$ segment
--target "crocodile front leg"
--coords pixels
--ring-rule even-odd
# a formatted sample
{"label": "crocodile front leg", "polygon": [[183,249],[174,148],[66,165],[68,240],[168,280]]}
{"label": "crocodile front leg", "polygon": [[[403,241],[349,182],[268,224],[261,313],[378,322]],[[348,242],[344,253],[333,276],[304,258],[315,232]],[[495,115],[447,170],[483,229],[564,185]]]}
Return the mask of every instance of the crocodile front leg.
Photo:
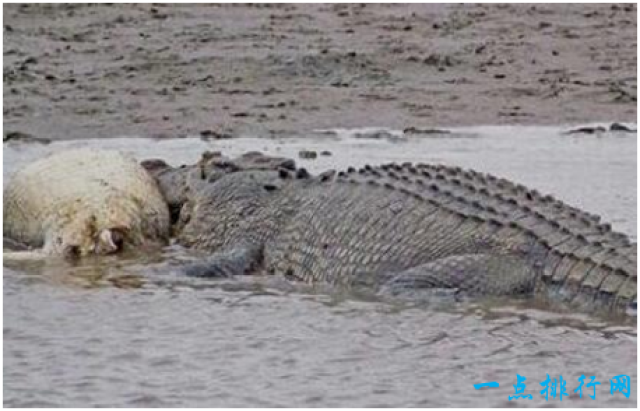
{"label": "crocodile front leg", "polygon": [[254,271],[261,265],[263,256],[262,247],[254,245],[235,246],[235,247],[215,253],[202,262],[193,263],[187,266],[182,268],[184,274],[190,276],[199,277],[222,278],[240,275],[250,274]]}
{"label": "crocodile front leg", "polygon": [[534,291],[537,271],[534,264],[516,255],[465,254],[444,258],[386,276],[389,280],[383,283],[379,290],[381,294],[418,299],[431,296],[438,291],[443,291],[447,294],[474,296],[492,296],[526,294]]}

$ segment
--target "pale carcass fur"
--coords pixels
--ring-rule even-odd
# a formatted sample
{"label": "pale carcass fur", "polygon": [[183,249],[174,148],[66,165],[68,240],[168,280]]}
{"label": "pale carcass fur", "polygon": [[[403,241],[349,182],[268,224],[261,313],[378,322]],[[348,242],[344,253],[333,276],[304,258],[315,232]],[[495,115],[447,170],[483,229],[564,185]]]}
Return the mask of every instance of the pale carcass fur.
{"label": "pale carcass fur", "polygon": [[14,174],[4,189],[3,236],[35,248],[42,248],[41,254],[50,255],[81,256],[91,254],[105,254],[120,251],[123,247],[162,243],[167,240],[170,232],[170,219],[167,205],[154,180],[133,158],[117,151],[86,149],[77,149],[56,153],[31,163]]}

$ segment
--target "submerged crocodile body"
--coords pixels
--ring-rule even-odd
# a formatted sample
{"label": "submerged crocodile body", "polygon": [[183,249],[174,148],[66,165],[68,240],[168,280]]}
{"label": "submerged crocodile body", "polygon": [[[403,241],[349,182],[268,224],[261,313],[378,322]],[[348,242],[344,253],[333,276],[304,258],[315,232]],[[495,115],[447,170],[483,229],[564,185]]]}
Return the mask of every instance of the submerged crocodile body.
{"label": "submerged crocodile body", "polygon": [[[183,245],[212,252],[211,258],[186,270],[193,275],[223,276],[250,273],[260,270],[308,282],[322,281],[348,286],[365,284],[389,293],[415,295],[434,289],[447,289],[470,295],[508,295],[549,293],[563,301],[590,309],[595,306],[619,312],[635,305],[637,290],[637,247],[626,235],[613,231],[596,216],[567,205],[553,197],[491,175],[455,167],[421,164],[389,164],[311,176],[302,169],[276,161],[261,169],[228,166],[232,162],[216,160],[181,169],[172,169],[165,165],[156,175],[164,192],[174,190],[186,181],[175,176],[197,172],[201,183],[183,190],[185,203],[180,213],[178,239]],[[225,173],[218,164],[228,164]]]}

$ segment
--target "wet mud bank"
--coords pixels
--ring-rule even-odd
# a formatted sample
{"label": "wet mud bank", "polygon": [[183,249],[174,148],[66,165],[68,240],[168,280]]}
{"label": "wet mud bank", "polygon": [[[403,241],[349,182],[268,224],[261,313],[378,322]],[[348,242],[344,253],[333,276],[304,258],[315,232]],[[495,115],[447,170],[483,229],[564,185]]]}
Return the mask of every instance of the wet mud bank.
{"label": "wet mud bank", "polygon": [[173,137],[198,134],[219,138],[251,132],[262,136],[283,135],[324,128],[377,126],[397,129],[492,124],[569,124],[602,121],[636,121],[637,14],[635,5],[587,4],[561,5],[342,5],[265,4],[259,5],[8,5],[4,6],[4,40],[3,91],[5,132],[19,132],[45,139],[94,138],[133,135],[149,137]]}

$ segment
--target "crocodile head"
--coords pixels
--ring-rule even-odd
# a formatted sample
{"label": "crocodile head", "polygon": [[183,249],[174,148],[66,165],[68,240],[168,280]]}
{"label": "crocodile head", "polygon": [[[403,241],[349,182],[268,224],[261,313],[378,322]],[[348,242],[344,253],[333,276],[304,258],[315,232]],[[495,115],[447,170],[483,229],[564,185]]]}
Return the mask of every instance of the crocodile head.
{"label": "crocodile head", "polygon": [[174,167],[159,159],[152,159],[144,160],[141,164],[155,179],[169,207],[171,214],[171,220],[175,230],[179,230],[187,212],[189,201],[195,198],[197,194],[225,176],[234,173],[255,170],[270,171],[283,170],[296,170],[295,160],[281,157],[273,157],[257,152],[249,152],[234,158],[224,156],[219,152],[207,152],[203,153],[197,164]]}

